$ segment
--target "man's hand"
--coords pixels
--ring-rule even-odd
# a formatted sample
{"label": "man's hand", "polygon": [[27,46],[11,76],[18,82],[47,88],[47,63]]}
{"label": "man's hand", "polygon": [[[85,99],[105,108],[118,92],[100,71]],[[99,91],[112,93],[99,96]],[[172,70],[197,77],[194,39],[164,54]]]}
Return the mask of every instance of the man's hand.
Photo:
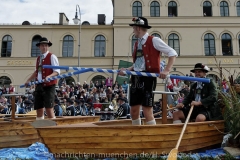
{"label": "man's hand", "polygon": [[175,106],[178,108],[183,108],[184,107],[183,103],[179,103]]}
{"label": "man's hand", "polygon": [[196,101],[192,101],[191,103],[191,107],[193,104],[195,106],[199,106],[203,104],[199,101],[199,102]]}
{"label": "man's hand", "polygon": [[160,71],[159,78],[164,79],[166,78],[169,73],[169,71],[163,70],[165,71],[161,72]]}
{"label": "man's hand", "polygon": [[122,72],[127,70],[127,68],[120,68],[118,74],[118,75],[123,76],[125,76],[125,73]]}
{"label": "man's hand", "polygon": [[25,83],[26,88],[27,87],[30,86],[30,80],[27,80]]}
{"label": "man's hand", "polygon": [[51,76],[47,76],[45,79],[46,82],[50,82],[50,80],[48,80],[52,77]]}

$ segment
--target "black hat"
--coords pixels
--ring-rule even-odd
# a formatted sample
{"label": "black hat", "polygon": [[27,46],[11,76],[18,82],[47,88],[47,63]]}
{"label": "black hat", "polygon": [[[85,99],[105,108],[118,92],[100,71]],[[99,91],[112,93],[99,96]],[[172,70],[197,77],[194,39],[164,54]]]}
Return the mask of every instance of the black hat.
{"label": "black hat", "polygon": [[69,102],[71,104],[75,103],[69,98],[68,98],[66,102]]}
{"label": "black hat", "polygon": [[41,44],[48,44],[49,47],[53,45],[52,44],[46,37],[42,37],[36,45],[37,46],[39,46]]}
{"label": "black hat", "polygon": [[150,26],[148,26],[148,20],[144,17],[136,17],[138,18],[134,18],[131,20],[135,23],[131,24],[128,25],[132,26],[138,26],[149,29],[152,27]]}
{"label": "black hat", "polygon": [[80,104],[80,100],[77,99],[73,101],[76,102],[78,104]]}
{"label": "black hat", "polygon": [[125,102],[127,102],[127,99],[123,97],[119,97],[118,99],[117,97],[117,103],[120,99],[121,100]]}
{"label": "black hat", "polygon": [[24,103],[25,104],[31,104],[33,103],[29,100],[25,100]]}
{"label": "black hat", "polygon": [[209,70],[209,68],[205,65],[201,63],[197,63],[194,68],[195,69],[193,69],[189,71],[194,72],[196,70],[201,70],[207,73]]}

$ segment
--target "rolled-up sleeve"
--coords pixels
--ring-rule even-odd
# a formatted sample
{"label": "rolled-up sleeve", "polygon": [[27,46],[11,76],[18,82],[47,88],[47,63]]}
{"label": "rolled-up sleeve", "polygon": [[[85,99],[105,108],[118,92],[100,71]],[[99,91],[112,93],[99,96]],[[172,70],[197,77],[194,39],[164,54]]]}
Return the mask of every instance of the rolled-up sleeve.
{"label": "rolled-up sleeve", "polygon": [[159,38],[157,37],[153,37],[152,41],[153,43],[154,48],[159,51],[168,56],[169,57],[175,56],[177,57],[178,55],[176,51],[172,48],[169,46],[163,41]]}
{"label": "rolled-up sleeve", "polygon": [[[54,66],[59,66],[59,62],[57,57],[53,54],[51,56],[51,65]],[[60,69],[53,69],[53,71],[58,72],[58,76],[60,73]]]}

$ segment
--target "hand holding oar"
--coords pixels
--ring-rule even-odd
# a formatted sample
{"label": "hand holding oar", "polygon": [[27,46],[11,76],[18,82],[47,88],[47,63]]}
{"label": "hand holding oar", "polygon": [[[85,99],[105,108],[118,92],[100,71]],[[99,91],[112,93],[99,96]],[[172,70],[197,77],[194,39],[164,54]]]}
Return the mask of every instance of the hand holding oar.
{"label": "hand holding oar", "polygon": [[168,156],[167,160],[177,160],[178,149],[184,133],[185,131],[189,120],[194,107],[194,105],[192,105],[189,112],[185,122],[179,138],[175,148],[171,150]]}
{"label": "hand holding oar", "polygon": [[[171,108],[167,109],[167,111],[173,110],[178,108],[176,107]],[[162,111],[158,112],[153,114],[155,116],[162,113]]]}

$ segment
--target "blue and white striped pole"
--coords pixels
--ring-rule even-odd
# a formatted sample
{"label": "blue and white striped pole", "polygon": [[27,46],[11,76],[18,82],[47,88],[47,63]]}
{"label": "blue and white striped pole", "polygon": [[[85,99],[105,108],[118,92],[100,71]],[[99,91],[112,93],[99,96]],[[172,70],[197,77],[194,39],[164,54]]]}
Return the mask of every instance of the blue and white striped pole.
{"label": "blue and white striped pole", "polygon": [[[87,69],[83,69],[73,72],[69,72],[61,75],[50,77],[52,78],[46,79],[48,80],[46,81],[54,80],[62,78],[69,77],[74,75],[83,73],[88,72],[92,70],[93,69],[89,68]],[[42,79],[44,80],[32,82],[32,84],[30,81],[29,86],[30,86],[34,84],[39,84],[45,82],[46,80]],[[21,85],[20,84],[20,88],[26,87],[25,86],[25,84]]]}
{"label": "blue and white striped pole", "polygon": [[[92,72],[96,72],[113,73],[117,73],[120,71],[118,70],[105,69],[95,68],[89,68],[77,67],[61,66],[55,66],[47,65],[43,65],[43,68],[59,69],[66,70],[76,70],[87,69],[91,69]],[[210,83],[210,79],[204,78],[189,77],[185,76],[168,75],[167,78],[176,79],[192,81],[197,81],[206,83]],[[130,71],[126,70],[127,71],[123,71],[124,74],[131,75],[145,76],[150,77],[159,77],[159,74],[157,73],[141,72],[134,71]]]}

